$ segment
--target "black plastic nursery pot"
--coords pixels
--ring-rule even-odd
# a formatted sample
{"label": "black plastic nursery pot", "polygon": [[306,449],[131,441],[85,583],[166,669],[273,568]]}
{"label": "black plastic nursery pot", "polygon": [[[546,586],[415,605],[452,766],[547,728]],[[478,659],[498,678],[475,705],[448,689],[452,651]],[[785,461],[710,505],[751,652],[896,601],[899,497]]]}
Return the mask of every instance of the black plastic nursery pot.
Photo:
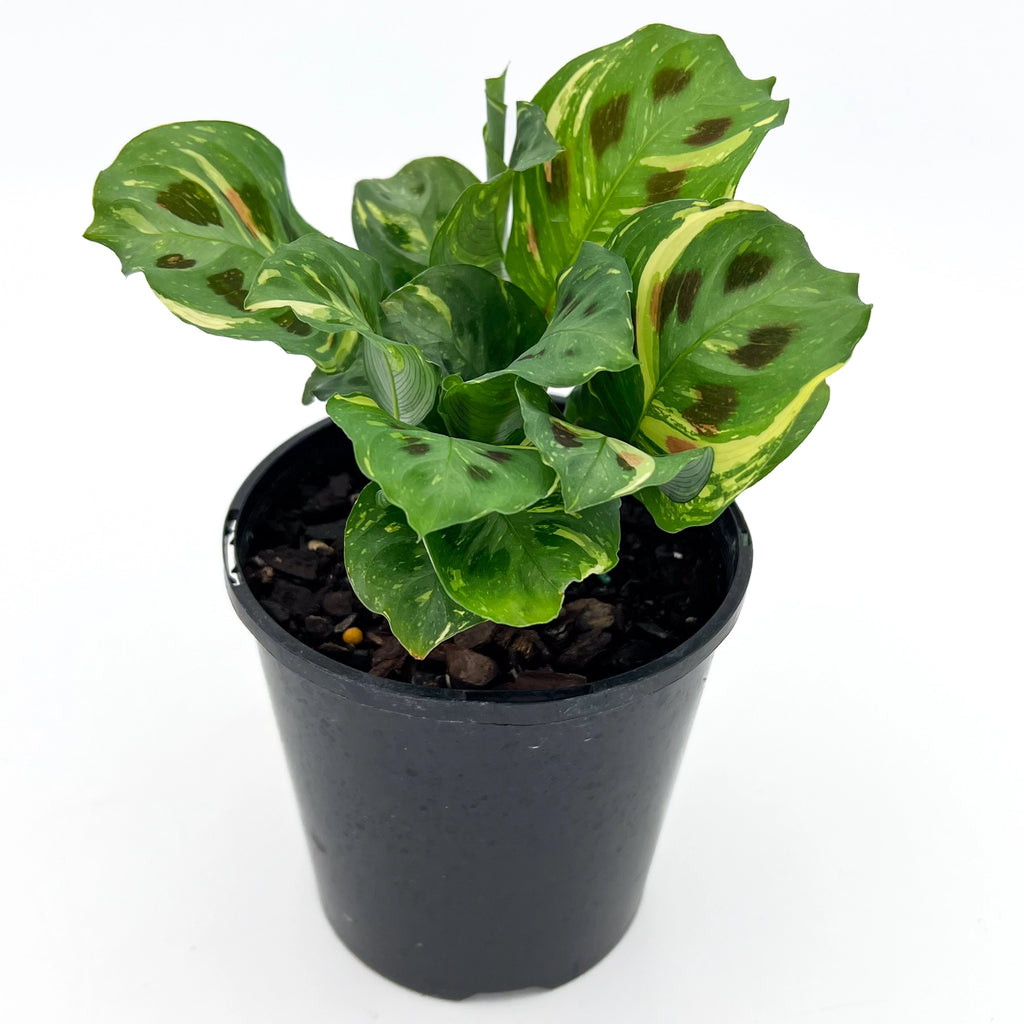
{"label": "black plastic nursery pot", "polygon": [[280,447],[255,469],[237,493],[226,521],[225,560],[230,598],[243,623],[256,636],[327,919],[348,949],[386,978],[426,994],[457,999],[478,993],[561,985],[595,965],[621,940],[638,907],[671,789],[715,649],[736,622],[751,570],[752,547],[744,519],[734,506],[704,530],[722,550],[721,602],[709,620],[685,643],[642,668],[567,691],[477,691],[422,687],[371,676],[334,661],[291,636],[260,606],[242,573],[259,521],[283,486],[312,461],[328,457],[344,469],[354,465],[350,444],[330,421],[305,430]]}

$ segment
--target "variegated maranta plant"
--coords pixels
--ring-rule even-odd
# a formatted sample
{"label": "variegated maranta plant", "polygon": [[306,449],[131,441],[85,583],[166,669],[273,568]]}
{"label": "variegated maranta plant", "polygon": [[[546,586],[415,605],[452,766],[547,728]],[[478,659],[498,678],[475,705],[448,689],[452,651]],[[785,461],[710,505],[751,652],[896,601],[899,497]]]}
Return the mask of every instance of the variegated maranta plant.
{"label": "variegated maranta plant", "polygon": [[[504,76],[486,82],[486,180],[444,156],[413,160],[392,177],[358,182],[351,217],[358,250],[317,231],[294,209],[278,149],[255,130],[223,121],[160,126],[133,139],[95,183],[95,218],[85,236],[116,251],[125,273],[140,271],[173,314],[213,335],[269,340],[314,362],[303,400],[325,399],[327,412],[351,439],[359,466],[370,481],[353,508],[345,535],[345,564],[358,597],[388,618],[396,636],[416,657],[483,619],[524,626],[557,616],[568,583],[609,569],[618,559],[620,498],[633,494],[668,532],[712,521],[746,488],[779,464],[807,436],[828,403],[828,376],[844,364],[867,325],[869,308],[858,299],[856,277],[818,265],[799,231],[758,205],[733,199],[739,177],[766,133],[784,120],[788,104],[771,98],[772,80],[748,80],[718,37],[655,25],[571,61],[516,112],[515,141],[506,160]],[[571,389],[564,405],[552,403],[548,388]]]}

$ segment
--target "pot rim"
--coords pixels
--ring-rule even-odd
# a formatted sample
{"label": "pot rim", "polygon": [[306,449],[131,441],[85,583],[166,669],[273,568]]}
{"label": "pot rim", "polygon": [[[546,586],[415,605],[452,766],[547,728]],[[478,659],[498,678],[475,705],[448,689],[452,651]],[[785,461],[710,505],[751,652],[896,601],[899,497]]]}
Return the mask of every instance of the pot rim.
{"label": "pot rim", "polygon": [[232,606],[265,652],[302,678],[345,698],[411,715],[516,724],[572,718],[613,708],[673,683],[707,660],[734,626],[751,576],[753,552],[749,528],[734,502],[719,516],[726,533],[736,539],[735,571],[719,607],[697,632],[677,647],[636,669],[578,687],[539,691],[466,690],[431,687],[377,677],[338,662],[304,644],[273,619],[255,597],[241,571],[238,550],[238,528],[255,493],[280,464],[313,435],[328,429],[341,430],[328,418],[303,429],[269,453],[249,474],[232,500],[224,523],[223,544],[225,578]]}

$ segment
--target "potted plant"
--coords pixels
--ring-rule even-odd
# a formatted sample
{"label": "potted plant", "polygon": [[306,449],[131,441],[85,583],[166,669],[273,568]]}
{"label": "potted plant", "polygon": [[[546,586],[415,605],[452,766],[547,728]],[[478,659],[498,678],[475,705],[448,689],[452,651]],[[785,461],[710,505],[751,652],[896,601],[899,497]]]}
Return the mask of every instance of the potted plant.
{"label": "potted plant", "polygon": [[[750,541],[734,498],[784,460],[815,425],[829,399],[826,378],[845,363],[869,320],[853,277],[817,264],[799,231],[759,206],[732,198],[740,175],[766,132],[783,122],[788,104],[771,98],[772,80],[747,80],[718,38],[655,24],[570,62],[516,112],[515,141],[506,160],[504,76],[487,81],[486,180],[446,157],[416,159],[390,178],[359,181],[353,202],[354,249],[314,230],[291,204],[279,150],[253,129],[221,121],[165,125],[134,138],[95,183],[95,218],[85,236],[116,251],[126,273],[140,270],[172,313],[212,334],[271,341],[314,362],[303,400],[325,400],[329,419],[275,451],[242,486],[227,520],[227,565],[232,601],[258,639],[328,918],[349,947],[382,973],[418,990],[456,998],[480,991],[558,984],[586,970],[617,943],[636,910],[673,777],[714,649],[734,623],[750,569]],[[631,561],[626,580],[614,576],[620,554]]]}

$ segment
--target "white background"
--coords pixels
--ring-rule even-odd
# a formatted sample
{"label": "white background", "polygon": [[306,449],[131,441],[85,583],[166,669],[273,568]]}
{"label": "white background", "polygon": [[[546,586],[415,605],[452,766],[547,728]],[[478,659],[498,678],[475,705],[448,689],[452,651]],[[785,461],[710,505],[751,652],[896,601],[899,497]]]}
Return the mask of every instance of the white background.
{"label": "white background", "polygon": [[[4,681],[0,693],[0,1018],[14,1022],[620,1022],[895,1024],[1024,1021],[1024,886],[1019,457],[1021,354],[1020,18],[1011,2],[631,4],[314,3],[11,3],[2,14],[2,430],[6,495],[0,502]],[[788,123],[766,139],[738,192],[800,226],[824,264],[858,272],[875,319],[849,366],[834,379],[832,408],[797,455],[740,501],[755,536],[755,574],[740,623],[716,659],[639,917],[619,948],[590,973],[558,991],[449,1004],[411,994],[377,977],[342,949],[321,915],[252,640],[230,612],[220,573],[220,522],[236,486],[268,450],[322,413],[298,404],[307,366],[270,345],[211,338],[173,319],[138,278],[123,282],[112,253],[84,241],[93,177],[134,133],[167,121],[223,117],[257,126],[285,151],[294,201],[308,221],[348,242],[351,189],[357,177],[388,176],[413,156],[445,153],[482,172],[483,79],[510,63],[509,98],[527,98],[566,60],[655,20],[722,34],[749,77],[778,76],[775,95],[792,99]]]}

